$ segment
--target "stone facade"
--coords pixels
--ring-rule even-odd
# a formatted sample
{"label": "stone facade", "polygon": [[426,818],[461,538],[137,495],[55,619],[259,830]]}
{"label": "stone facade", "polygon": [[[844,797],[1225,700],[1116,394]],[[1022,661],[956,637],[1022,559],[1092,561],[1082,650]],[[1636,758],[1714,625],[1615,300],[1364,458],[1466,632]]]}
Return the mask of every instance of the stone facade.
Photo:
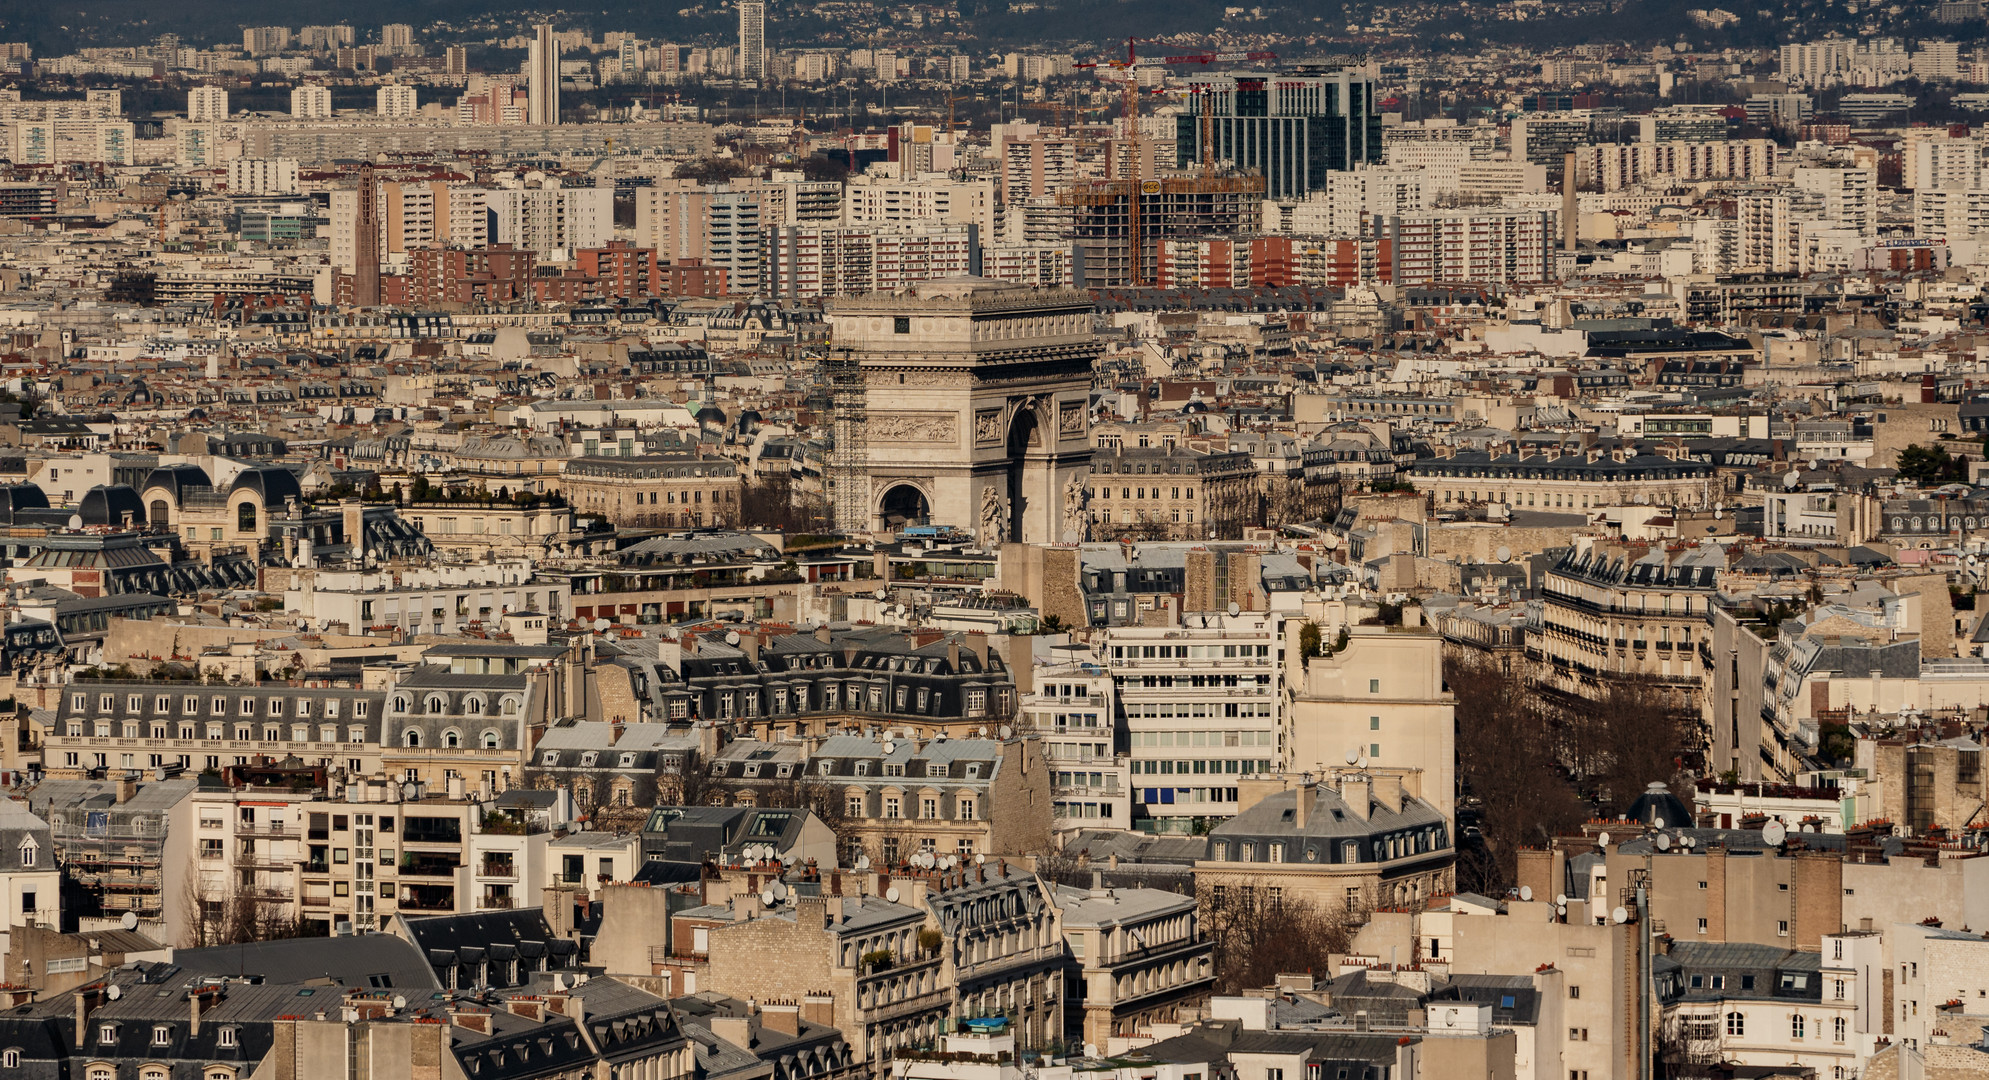
{"label": "stone facade", "polygon": [[930,521],[967,530],[990,546],[1012,540],[1033,544],[1083,538],[1084,488],[1090,458],[1088,401],[1092,358],[1097,354],[1087,293],[1020,288],[981,279],[949,278],[924,283],[904,294],[877,294],[831,302],[828,312],[837,348],[853,350],[866,390],[865,526],[875,528]]}

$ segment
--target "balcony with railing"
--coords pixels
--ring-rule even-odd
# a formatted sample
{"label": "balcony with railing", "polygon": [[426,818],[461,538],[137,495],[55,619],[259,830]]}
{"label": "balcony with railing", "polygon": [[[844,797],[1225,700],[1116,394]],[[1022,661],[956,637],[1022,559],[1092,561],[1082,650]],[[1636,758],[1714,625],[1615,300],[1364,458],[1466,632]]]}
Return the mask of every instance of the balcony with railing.
{"label": "balcony with railing", "polygon": [[399,867],[402,876],[453,877],[461,867],[457,856],[452,854],[409,853],[404,854]]}
{"label": "balcony with railing", "polygon": [[478,877],[508,880],[515,880],[517,876],[515,861],[511,852],[486,853],[478,867]]}
{"label": "balcony with railing", "polygon": [[455,912],[456,889],[451,885],[415,884],[403,886],[399,904],[402,911],[425,912]]}

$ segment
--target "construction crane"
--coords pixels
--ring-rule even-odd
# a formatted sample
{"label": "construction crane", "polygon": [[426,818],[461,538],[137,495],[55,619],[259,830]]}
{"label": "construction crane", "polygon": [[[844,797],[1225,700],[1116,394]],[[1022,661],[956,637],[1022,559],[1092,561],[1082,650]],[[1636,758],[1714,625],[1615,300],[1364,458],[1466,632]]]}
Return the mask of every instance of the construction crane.
{"label": "construction crane", "polygon": [[1072,111],[1072,107],[1059,100],[1051,100],[1039,102],[1023,102],[1020,107],[1025,110],[1042,110],[1050,112],[1052,116],[1052,123],[1054,127],[1064,127],[1063,120],[1063,114],[1068,111]]}
{"label": "construction crane", "polygon": [[947,122],[946,131],[950,133],[957,130],[958,126],[955,119],[955,107],[958,102],[977,100],[980,95],[967,95],[949,94],[946,99],[947,107]]}
{"label": "construction crane", "polygon": [[[1131,286],[1140,287],[1146,284],[1141,207],[1143,159],[1138,131],[1138,82],[1136,69],[1177,64],[1208,64],[1222,62],[1252,62],[1277,59],[1276,53],[1265,51],[1202,53],[1165,57],[1140,57],[1136,50],[1137,39],[1128,37],[1126,59],[1077,63],[1073,67],[1111,70],[1124,80],[1123,101],[1127,137],[1132,151],[1128,204],[1128,233],[1130,249]],[[1211,139],[1213,101],[1205,102],[1202,127],[1205,169],[1213,165],[1209,146]]]}
{"label": "construction crane", "polygon": [[1133,149],[1128,191],[1129,284],[1136,289],[1146,284],[1143,239],[1140,217],[1140,203],[1142,184],[1142,167],[1137,125],[1138,117],[1138,86],[1135,68],[1141,65],[1136,53],[1136,39],[1128,37],[1127,42],[1127,58],[1123,61],[1086,62],[1073,65],[1078,68],[1102,68],[1114,71],[1124,80],[1123,103],[1126,136]]}

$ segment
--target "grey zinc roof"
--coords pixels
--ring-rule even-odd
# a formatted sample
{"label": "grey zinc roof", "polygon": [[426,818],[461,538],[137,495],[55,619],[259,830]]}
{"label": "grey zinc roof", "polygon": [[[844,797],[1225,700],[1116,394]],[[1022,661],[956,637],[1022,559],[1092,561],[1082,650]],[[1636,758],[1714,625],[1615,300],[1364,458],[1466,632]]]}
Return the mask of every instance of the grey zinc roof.
{"label": "grey zinc roof", "polygon": [[1104,898],[1091,897],[1090,890],[1058,884],[1055,890],[1055,904],[1063,912],[1063,922],[1066,928],[1104,926],[1142,919],[1151,915],[1177,909],[1193,909],[1194,898],[1168,891],[1153,889],[1114,889]]}
{"label": "grey zinc roof", "polygon": [[422,953],[411,942],[393,935],[368,934],[342,937],[293,939],[177,950],[173,961],[192,973],[224,975],[260,975],[270,979],[299,981],[327,977],[341,986],[362,988],[437,989],[440,985]]}
{"label": "grey zinc roof", "polygon": [[1377,799],[1365,819],[1356,814],[1339,793],[1323,785],[1313,787],[1314,803],[1303,826],[1298,825],[1294,812],[1299,792],[1293,790],[1275,793],[1213,829],[1211,836],[1270,836],[1353,837],[1419,826],[1445,823],[1442,814],[1418,798],[1406,797],[1398,810]]}
{"label": "grey zinc roof", "polygon": [[[38,784],[29,791],[30,805],[63,809],[80,805],[93,799],[108,797],[114,800],[117,784],[113,781],[49,779]],[[198,781],[192,777],[142,782],[134,795],[122,808],[130,812],[147,811],[161,812],[170,809],[197,789]]]}

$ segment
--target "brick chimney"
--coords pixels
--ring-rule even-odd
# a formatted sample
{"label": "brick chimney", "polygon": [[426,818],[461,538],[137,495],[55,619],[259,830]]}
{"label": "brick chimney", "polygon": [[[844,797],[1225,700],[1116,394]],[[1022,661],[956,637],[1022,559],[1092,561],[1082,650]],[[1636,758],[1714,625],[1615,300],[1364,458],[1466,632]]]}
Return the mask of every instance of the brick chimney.
{"label": "brick chimney", "polygon": [[832,992],[824,991],[814,991],[803,995],[800,1004],[800,1019],[809,1023],[830,1026],[834,1026],[834,996]]}
{"label": "brick chimney", "polygon": [[761,1018],[762,1026],[769,1030],[778,1031],[791,1036],[798,1036],[800,1032],[800,1006],[793,1002],[769,1002],[762,1005]]}

